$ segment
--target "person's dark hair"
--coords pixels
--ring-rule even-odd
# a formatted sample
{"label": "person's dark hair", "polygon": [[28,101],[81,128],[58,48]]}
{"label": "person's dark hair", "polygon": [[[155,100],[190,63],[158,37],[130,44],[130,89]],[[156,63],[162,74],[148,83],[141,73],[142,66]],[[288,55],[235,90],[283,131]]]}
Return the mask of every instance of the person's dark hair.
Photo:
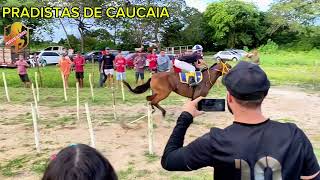
{"label": "person's dark hair", "polygon": [[118,49],[118,53],[121,53],[123,51],[120,49]]}
{"label": "person's dark hair", "polygon": [[72,145],[61,150],[56,156],[49,164],[43,176],[42,180],[63,180],[61,179],[70,180],[108,180],[118,180],[117,176],[112,166],[106,158],[96,150],[89,146],[82,144],[75,144],[77,145]]}
{"label": "person's dark hair", "polygon": [[256,100],[240,100],[236,98],[234,98],[237,103],[246,108],[254,109],[260,106],[261,106],[262,103],[265,97],[265,96],[261,98]]}

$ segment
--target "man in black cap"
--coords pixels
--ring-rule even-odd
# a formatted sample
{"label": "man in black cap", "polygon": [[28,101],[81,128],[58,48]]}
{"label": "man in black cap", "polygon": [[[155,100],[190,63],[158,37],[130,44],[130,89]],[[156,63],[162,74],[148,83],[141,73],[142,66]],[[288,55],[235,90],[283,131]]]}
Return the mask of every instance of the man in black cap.
{"label": "man in black cap", "polygon": [[240,62],[223,78],[223,82],[227,89],[227,103],[229,110],[234,116],[234,123],[224,129],[213,128],[206,134],[187,145],[183,147],[184,136],[194,117],[198,116],[203,113],[197,110],[197,103],[203,98],[200,97],[185,104],[184,110],[178,119],[175,127],[165,148],[161,163],[163,168],[170,171],[190,171],[209,166],[214,167],[214,180],[221,180],[237,179],[246,180],[263,179],[274,180],[320,179],[319,171],[320,169],[311,144],[306,135],[295,124],[289,123],[282,123],[271,120],[267,118],[262,114],[261,105],[268,92],[270,87],[270,83],[264,71],[257,65],[246,62]]}

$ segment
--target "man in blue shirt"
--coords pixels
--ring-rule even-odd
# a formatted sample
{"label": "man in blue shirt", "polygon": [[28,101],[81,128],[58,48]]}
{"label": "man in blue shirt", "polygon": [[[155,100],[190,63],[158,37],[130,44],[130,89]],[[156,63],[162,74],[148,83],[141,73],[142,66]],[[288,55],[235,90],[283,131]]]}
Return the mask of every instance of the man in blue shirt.
{"label": "man in blue shirt", "polygon": [[157,67],[158,72],[166,72],[170,70],[171,62],[170,58],[166,55],[164,51],[162,50],[160,53],[160,54],[157,60]]}

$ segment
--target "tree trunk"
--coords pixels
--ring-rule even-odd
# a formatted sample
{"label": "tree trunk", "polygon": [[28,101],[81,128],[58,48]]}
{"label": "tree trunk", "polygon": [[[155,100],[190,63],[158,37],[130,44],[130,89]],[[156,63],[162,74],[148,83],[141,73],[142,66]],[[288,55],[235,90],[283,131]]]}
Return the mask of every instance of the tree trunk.
{"label": "tree trunk", "polygon": [[114,40],[114,45],[116,45],[117,33],[117,23],[115,23],[114,26],[115,34],[114,32],[114,37],[113,42]]}
{"label": "tree trunk", "polygon": [[69,48],[71,48],[70,42],[68,36],[67,32],[64,25],[63,24],[61,19],[59,18],[58,18],[62,27],[63,27],[63,29],[66,35],[68,46],[69,44]]}
{"label": "tree trunk", "polygon": [[81,47],[81,53],[85,52],[84,51],[84,41],[83,32],[80,27],[79,29],[78,27],[78,29],[80,33]]}

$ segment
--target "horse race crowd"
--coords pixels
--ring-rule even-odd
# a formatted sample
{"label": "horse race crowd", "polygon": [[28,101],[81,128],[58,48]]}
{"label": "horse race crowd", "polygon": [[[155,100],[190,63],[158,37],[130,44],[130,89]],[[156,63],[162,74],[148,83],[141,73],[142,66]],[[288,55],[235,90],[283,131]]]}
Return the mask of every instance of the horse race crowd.
{"label": "horse race crowd", "polygon": [[[184,141],[187,130],[192,124],[195,118],[205,113],[198,110],[198,104],[204,97],[199,97],[194,100],[186,102],[166,145],[161,160],[161,166],[168,171],[191,171],[206,167],[214,167],[214,180],[232,180],[236,179],[247,180],[275,180],[320,179],[320,168],[311,143],[303,131],[293,123],[282,123],[271,119],[262,113],[262,103],[267,96],[270,88],[270,82],[266,74],[257,63],[241,61],[222,78],[222,82],[226,88],[226,103],[229,111],[233,117],[231,125],[222,129],[214,127],[207,133],[184,146]],[[109,161],[94,148],[83,144],[71,144],[52,157],[42,179],[47,180],[114,180],[118,179],[117,175]],[[116,70],[116,79],[120,81],[125,79],[126,62],[120,51],[116,57],[109,52],[109,47],[99,61],[100,79],[101,88],[106,81],[113,84],[113,75]],[[169,57],[162,51],[159,57],[153,52],[144,57],[141,52],[137,52],[134,62],[136,81],[143,81],[146,61],[149,61],[149,69],[153,72],[162,72],[169,71],[172,65]],[[74,65],[77,80],[82,88],[85,60],[78,52],[72,61],[64,54],[58,64],[67,84],[71,66]],[[193,72],[198,64],[203,64],[202,57],[195,53],[187,57],[182,57],[175,59],[174,66]],[[22,82],[28,82],[28,77],[26,71],[27,63],[19,56],[20,60],[16,62]],[[199,45],[194,51],[202,51]],[[218,118],[220,116],[210,116]]]}
{"label": "horse race crowd", "polygon": [[[162,72],[167,72],[171,70],[177,73],[181,72],[181,70],[173,65],[174,60],[168,56],[164,50],[160,51],[159,55],[156,54],[156,50],[154,49],[149,52],[148,54],[143,52],[142,50],[138,50],[133,57],[133,66],[135,73],[136,84],[140,83],[143,84],[144,82],[145,73],[147,62],[149,71],[153,73]],[[99,83],[99,87],[103,87],[107,83],[110,87],[113,82],[115,74],[118,86],[119,85],[119,81],[126,80],[126,70],[128,66],[128,62],[124,56],[121,50],[118,49],[117,56],[110,52],[110,48],[107,47],[104,51],[101,51],[102,55],[98,60],[99,64],[99,70],[100,76]],[[76,55],[71,58],[65,53],[62,54],[58,64],[57,65],[63,75],[65,82],[66,87],[68,87],[68,82],[69,76],[72,70],[74,70],[76,79],[79,83],[79,87],[82,88],[83,86],[84,72],[84,67],[86,63],[84,56],[82,56],[80,52],[77,52]],[[17,67],[18,73],[21,80],[25,85],[26,87],[29,86],[30,82],[27,71],[27,68],[30,67],[26,60],[25,60],[21,54],[15,63]],[[33,58],[38,58],[35,54]],[[34,62],[38,62],[35,59]]]}

